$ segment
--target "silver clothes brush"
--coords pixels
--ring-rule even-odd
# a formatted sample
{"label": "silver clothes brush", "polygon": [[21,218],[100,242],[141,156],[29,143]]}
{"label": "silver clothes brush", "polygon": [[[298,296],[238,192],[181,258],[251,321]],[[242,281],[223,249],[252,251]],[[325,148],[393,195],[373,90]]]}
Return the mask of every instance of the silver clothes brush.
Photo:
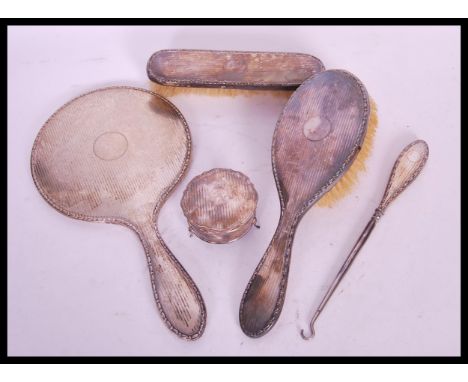
{"label": "silver clothes brush", "polygon": [[419,174],[427,161],[429,150],[427,143],[422,140],[416,140],[403,149],[396,161],[391,174],[383,197],[379,205],[342,266],[322,300],[313,317],[309,325],[311,333],[308,336],[304,334],[304,330],[301,330],[301,337],[306,340],[310,339],[315,335],[314,324],[346,273],[373,230],[377,222],[382,216],[384,212],[391,202],[407,188]]}

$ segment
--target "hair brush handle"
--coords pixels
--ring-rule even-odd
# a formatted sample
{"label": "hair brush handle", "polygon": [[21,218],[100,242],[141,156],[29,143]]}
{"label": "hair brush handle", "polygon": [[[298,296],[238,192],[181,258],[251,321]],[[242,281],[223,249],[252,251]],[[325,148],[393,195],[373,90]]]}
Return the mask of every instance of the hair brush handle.
{"label": "hair brush handle", "polygon": [[293,237],[297,223],[287,218],[283,215],[280,220],[278,226],[271,242],[250,280],[244,293],[240,306],[239,317],[241,327],[245,334],[251,337],[259,337],[265,334],[274,326],[281,312],[284,301],[289,269]]}

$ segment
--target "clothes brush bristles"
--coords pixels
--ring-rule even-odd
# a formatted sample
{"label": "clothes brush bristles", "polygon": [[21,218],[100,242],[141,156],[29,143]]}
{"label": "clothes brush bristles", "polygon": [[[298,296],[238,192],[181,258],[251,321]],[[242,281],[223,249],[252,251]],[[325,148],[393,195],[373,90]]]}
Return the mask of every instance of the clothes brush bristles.
{"label": "clothes brush bristles", "polygon": [[[356,158],[350,167],[337,183],[315,204],[320,207],[327,207],[331,208],[336,203],[351,193],[357,184],[361,173],[366,171],[366,162],[372,151],[374,139],[378,125],[378,121],[377,106],[374,100],[370,97],[370,113],[367,131],[360,151]],[[151,90],[168,98],[183,95],[192,94],[210,96],[233,97],[243,96],[244,97],[267,96],[281,97],[287,100],[294,92],[290,90],[251,90],[237,89],[215,88],[202,88],[170,86],[162,85],[151,82]]]}

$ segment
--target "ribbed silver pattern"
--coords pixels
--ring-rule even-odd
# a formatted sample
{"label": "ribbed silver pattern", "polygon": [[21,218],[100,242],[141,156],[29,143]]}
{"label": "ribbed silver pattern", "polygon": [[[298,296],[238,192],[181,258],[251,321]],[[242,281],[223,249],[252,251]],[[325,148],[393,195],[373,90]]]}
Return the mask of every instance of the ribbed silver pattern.
{"label": "ribbed silver pattern", "polygon": [[317,58],[309,54],[280,52],[217,51],[209,50],[162,50],[155,53],[150,57],[147,66],[147,72],[149,79],[163,85],[194,87],[215,87],[257,89],[295,89],[308,78],[324,69],[322,62]]}
{"label": "ribbed silver pattern", "polygon": [[145,249],[148,261],[155,298],[162,317],[170,329],[183,338],[196,339],[202,334],[205,324],[206,312],[200,293],[190,277],[166,246],[157,230],[156,223],[159,210],[171,191],[184,174],[190,159],[191,139],[187,124],[178,110],[167,100],[153,93],[140,89],[124,87],[116,87],[98,90],[79,97],[66,104],[50,117],[38,134],[32,150],[31,162],[32,176],[42,196],[57,210],[71,217],[88,221],[98,221],[125,225],[137,233]]}
{"label": "ribbed silver pattern", "polygon": [[254,186],[246,175],[234,170],[216,168],[201,174],[192,179],[184,192],[181,202],[182,209],[188,221],[190,230],[203,240],[208,242],[221,244],[231,242],[246,234],[255,222],[255,213],[258,197]]}
{"label": "ribbed silver pattern", "polygon": [[277,123],[273,138],[272,155],[273,170],[281,202],[281,216],[277,229],[271,242],[248,284],[242,299],[240,309],[240,321],[243,332],[252,337],[258,337],[266,333],[276,323],[283,305],[286,289],[292,243],[298,222],[307,210],[336,183],[351,164],[359,150],[364,138],[369,118],[369,102],[367,92],[358,79],[348,72],[337,70],[331,70],[318,73],[303,83],[293,94],[286,105]]}

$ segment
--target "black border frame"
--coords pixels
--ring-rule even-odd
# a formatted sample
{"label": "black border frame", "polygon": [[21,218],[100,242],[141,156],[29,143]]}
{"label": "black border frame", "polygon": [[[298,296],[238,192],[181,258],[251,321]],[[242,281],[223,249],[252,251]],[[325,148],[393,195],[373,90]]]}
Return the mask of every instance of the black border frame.
{"label": "black border frame", "polygon": [[[370,357],[362,356],[356,357],[332,356],[316,357],[295,356],[285,357],[248,356],[188,357],[160,356],[149,357],[129,356],[16,356],[7,356],[7,276],[8,262],[7,257],[8,243],[1,268],[3,274],[1,286],[3,303],[3,327],[0,331],[0,363],[19,364],[54,364],[58,363],[79,364],[125,363],[132,364],[175,363],[187,364],[206,363],[245,363],[249,364],[268,363],[306,364],[311,363],[327,364],[341,363],[348,364],[353,363],[408,364],[454,364],[467,363],[463,342],[463,324],[461,325],[461,353],[459,357],[424,356],[410,357],[396,357],[382,356]],[[155,25],[214,26],[218,25],[229,26],[257,25],[266,26],[306,25],[367,26],[401,26],[406,25],[429,26],[460,26],[461,42],[461,68],[463,68],[463,44],[465,40],[465,19],[381,19],[334,19],[330,18],[318,19],[234,19],[230,18],[212,19],[129,19],[114,18],[105,20],[99,19],[2,19],[2,31],[5,50],[5,58],[2,62],[4,75],[4,96],[7,101],[7,86],[8,82],[7,69],[7,41],[8,26],[51,25],[55,26],[66,25],[88,26],[113,25]],[[3,102],[5,122],[4,133],[4,144],[7,145],[7,103]],[[463,279],[461,276],[461,321],[463,323]],[[461,105],[463,105],[463,69],[461,75]],[[5,158],[4,162],[7,167],[7,147],[4,152]],[[463,269],[463,256],[461,256],[461,269]],[[15,211],[9,211],[7,202],[7,214]]]}

